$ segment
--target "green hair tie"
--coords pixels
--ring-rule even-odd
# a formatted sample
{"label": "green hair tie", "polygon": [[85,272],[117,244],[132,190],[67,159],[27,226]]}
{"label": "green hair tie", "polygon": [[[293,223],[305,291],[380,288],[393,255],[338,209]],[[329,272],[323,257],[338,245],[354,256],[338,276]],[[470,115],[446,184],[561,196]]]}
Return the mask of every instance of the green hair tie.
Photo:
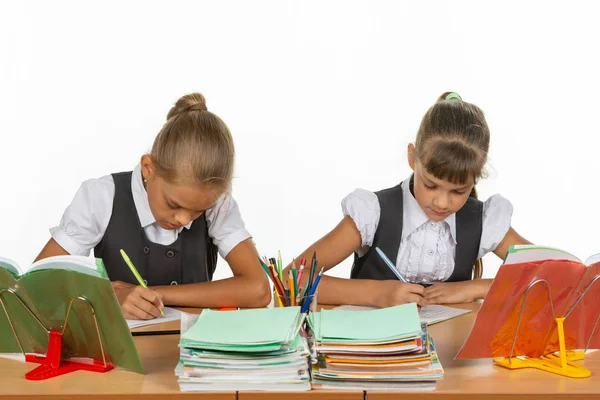
{"label": "green hair tie", "polygon": [[450,92],[445,98],[445,100],[449,100],[454,99],[462,100],[462,98],[457,93],[453,92]]}

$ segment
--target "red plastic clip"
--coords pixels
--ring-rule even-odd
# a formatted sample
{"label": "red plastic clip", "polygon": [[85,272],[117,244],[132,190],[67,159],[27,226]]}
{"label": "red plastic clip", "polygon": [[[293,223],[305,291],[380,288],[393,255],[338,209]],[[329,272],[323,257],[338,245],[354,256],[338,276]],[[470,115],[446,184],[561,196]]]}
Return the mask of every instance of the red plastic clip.
{"label": "red plastic clip", "polygon": [[33,362],[42,364],[24,375],[27,380],[42,380],[79,370],[85,370],[95,372],[106,372],[114,369],[114,365],[110,363],[105,363],[102,361],[93,360],[93,362],[87,363],[63,360],[60,359],[62,346],[62,336],[60,332],[56,331],[50,331],[47,353],[45,357],[32,354],[26,354],[25,359],[28,362]]}

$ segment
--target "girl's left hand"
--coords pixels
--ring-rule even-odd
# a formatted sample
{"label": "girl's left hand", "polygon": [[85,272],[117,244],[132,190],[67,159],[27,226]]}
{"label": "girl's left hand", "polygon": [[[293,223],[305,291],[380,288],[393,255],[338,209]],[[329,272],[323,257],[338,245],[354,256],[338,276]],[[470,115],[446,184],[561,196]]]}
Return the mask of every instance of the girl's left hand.
{"label": "girl's left hand", "polygon": [[444,282],[436,283],[429,287],[425,288],[424,295],[427,304],[450,304],[471,302],[479,298],[483,298],[489,288],[489,280],[476,279],[476,280],[457,282]]}

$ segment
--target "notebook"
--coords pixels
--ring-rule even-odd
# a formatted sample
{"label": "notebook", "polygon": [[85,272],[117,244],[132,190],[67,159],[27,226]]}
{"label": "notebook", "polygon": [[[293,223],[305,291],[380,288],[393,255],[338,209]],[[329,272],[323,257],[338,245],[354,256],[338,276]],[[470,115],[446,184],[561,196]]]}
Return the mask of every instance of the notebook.
{"label": "notebook", "polygon": [[[558,329],[554,317],[569,317],[564,320],[564,336],[567,349],[600,348],[600,335],[596,325],[597,319],[600,314],[600,303],[598,299],[600,287],[596,279],[600,274],[600,262],[595,262],[588,266],[565,252],[552,247],[529,246],[515,246],[509,250],[504,264],[500,267],[478,314],[474,325],[457,358],[481,358],[519,356],[539,357],[559,350]],[[591,257],[587,262],[591,262],[597,257]]]}
{"label": "notebook", "polygon": [[393,307],[369,310],[323,310],[309,315],[309,323],[314,337],[313,352],[311,357],[313,382],[313,388],[326,389],[375,390],[430,390],[435,388],[435,382],[443,377],[444,372],[438,358],[433,342],[427,332],[426,324],[420,322],[416,304],[410,303]]}
{"label": "notebook", "polygon": [[372,310],[365,312],[357,312],[345,310],[323,310],[319,313],[315,313],[315,320],[318,326],[315,330],[318,335],[318,340],[325,342],[384,342],[395,341],[420,335],[421,329],[416,303],[410,303],[392,307]]}
{"label": "notebook", "polygon": [[[102,351],[113,364],[137,372],[144,372],[133,340],[101,259],[67,255],[47,258],[34,263],[27,272],[23,273],[20,267],[15,262],[5,258],[0,259],[0,294],[25,353],[43,353],[47,351],[49,337],[48,329],[62,331],[70,304],[72,304],[65,332],[62,338],[62,359],[75,358],[85,358],[102,360]],[[17,353],[21,352],[3,308],[0,309],[0,353]],[[91,313],[88,305],[83,300],[72,300],[78,298],[86,299],[94,308],[95,314]],[[102,346],[97,338],[99,332],[102,339]],[[94,320],[94,314],[98,325],[97,330]]]}
{"label": "notebook", "polygon": [[298,323],[300,307],[265,308],[249,309],[223,312],[209,309],[203,310],[196,322],[189,330],[182,335],[182,343],[190,347],[198,346],[207,347],[219,347],[228,346],[234,348],[239,345],[239,349],[246,348],[250,349],[260,346],[276,345],[293,339],[293,331]]}
{"label": "notebook", "polygon": [[180,361],[175,370],[181,390],[186,392],[201,391],[235,391],[243,390],[266,391],[289,391],[310,390],[308,363],[309,350],[305,334],[301,326],[305,317],[297,306],[293,307],[251,309],[247,310],[219,311],[206,309],[198,316],[184,315],[182,319],[182,335],[180,343]]}

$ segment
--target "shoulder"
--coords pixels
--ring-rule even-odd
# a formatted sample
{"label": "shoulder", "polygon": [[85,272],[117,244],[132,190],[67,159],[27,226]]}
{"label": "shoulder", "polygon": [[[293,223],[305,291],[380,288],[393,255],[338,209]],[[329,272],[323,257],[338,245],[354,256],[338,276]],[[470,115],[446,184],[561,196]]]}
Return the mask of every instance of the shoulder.
{"label": "shoulder", "polygon": [[483,202],[483,217],[484,221],[489,220],[504,219],[508,218],[509,220],[512,215],[513,210],[513,206],[511,202],[500,194],[495,194]]}
{"label": "shoulder", "polygon": [[77,193],[76,197],[78,197],[82,200],[87,200],[92,203],[98,203],[104,201],[108,201],[112,204],[115,192],[115,184],[112,175],[108,175],[98,178],[88,179],[82,183]]}
{"label": "shoulder", "polygon": [[88,255],[91,249],[97,245],[104,235],[111,216],[115,190],[112,176],[108,175],[100,178],[86,180],[80,186],[72,201],[65,211],[58,226],[51,229],[52,238],[70,254]]}
{"label": "shoulder", "polygon": [[355,212],[366,212],[379,211],[380,209],[379,199],[375,193],[364,189],[358,188],[344,197],[341,203],[344,214],[352,216]]}
{"label": "shoulder", "polygon": [[374,236],[378,226],[381,212],[380,204],[377,195],[373,192],[362,189],[356,189],[345,197],[342,201],[342,209],[344,216],[349,216],[354,222],[361,235],[361,247],[370,246],[374,240]]}
{"label": "shoulder", "polygon": [[494,251],[501,242],[510,228],[512,215],[513,211],[513,207],[509,200],[498,194],[496,194],[487,199],[483,204],[483,216],[482,233],[478,258],[482,257],[489,252]]}
{"label": "shoulder", "polygon": [[239,208],[238,204],[229,191],[219,197],[214,207],[210,208],[205,213],[209,235],[218,249],[221,257],[225,258],[233,248],[234,248],[241,242],[252,237],[245,227]]}
{"label": "shoulder", "polygon": [[377,196],[375,192],[369,191],[361,188],[357,188],[343,198],[342,202],[371,202],[377,200]]}
{"label": "shoulder", "polygon": [[228,191],[220,196],[214,206],[205,211],[208,218],[212,219],[212,217],[221,216],[227,216],[232,217],[231,213],[237,213],[239,216],[239,208],[238,204],[232,195],[230,191]]}

